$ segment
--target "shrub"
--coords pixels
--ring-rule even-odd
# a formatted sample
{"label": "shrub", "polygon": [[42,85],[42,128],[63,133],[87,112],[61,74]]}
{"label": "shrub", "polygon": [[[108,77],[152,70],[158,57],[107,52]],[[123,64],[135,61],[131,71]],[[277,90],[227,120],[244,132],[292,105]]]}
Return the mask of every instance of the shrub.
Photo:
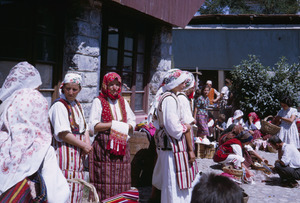
{"label": "shrub", "polygon": [[246,115],[254,110],[261,118],[263,118],[269,115],[276,115],[277,111],[281,108],[279,100],[283,95],[289,95],[294,101],[294,106],[297,106],[297,103],[300,90],[300,77],[299,79],[300,64],[295,64],[289,65],[284,57],[283,57],[276,63],[274,67],[266,67],[262,65],[257,57],[253,55],[249,55],[249,60],[243,60],[240,65],[235,66],[231,72],[233,84],[232,89],[234,96],[234,107],[242,110]]}

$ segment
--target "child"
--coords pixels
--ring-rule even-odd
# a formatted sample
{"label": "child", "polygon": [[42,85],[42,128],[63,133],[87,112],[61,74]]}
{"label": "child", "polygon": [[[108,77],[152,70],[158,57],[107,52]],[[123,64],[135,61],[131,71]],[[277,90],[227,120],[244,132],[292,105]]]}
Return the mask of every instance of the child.
{"label": "child", "polygon": [[216,127],[219,131],[221,134],[226,128],[226,121],[225,123],[226,118],[225,114],[220,114],[218,119],[216,121]]}

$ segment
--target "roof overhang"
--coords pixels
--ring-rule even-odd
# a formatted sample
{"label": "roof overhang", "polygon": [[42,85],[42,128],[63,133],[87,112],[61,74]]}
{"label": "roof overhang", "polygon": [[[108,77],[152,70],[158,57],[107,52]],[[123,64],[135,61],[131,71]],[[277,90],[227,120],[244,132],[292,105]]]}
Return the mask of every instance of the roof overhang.
{"label": "roof overhang", "polygon": [[128,7],[132,8],[148,15],[163,21],[173,26],[176,26],[184,28],[190,21],[205,1],[206,0],[110,0],[112,1]]}

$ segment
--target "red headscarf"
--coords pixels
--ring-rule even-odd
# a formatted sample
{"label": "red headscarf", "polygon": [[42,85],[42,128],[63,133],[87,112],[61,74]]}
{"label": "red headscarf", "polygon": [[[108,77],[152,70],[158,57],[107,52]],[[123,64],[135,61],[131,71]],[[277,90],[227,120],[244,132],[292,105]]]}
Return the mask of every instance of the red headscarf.
{"label": "red headscarf", "polygon": [[[113,72],[110,72],[105,75],[104,74],[102,85],[101,91],[100,95],[105,98],[109,97],[110,99],[114,100],[120,98],[121,89],[122,87],[121,78],[117,73]],[[116,95],[112,95],[109,91],[108,88],[108,84],[116,79],[120,83],[120,87]]]}
{"label": "red headscarf", "polygon": [[253,122],[254,124],[258,121],[260,120],[258,116],[255,112],[252,112],[248,114],[248,117],[252,116],[253,118]]}

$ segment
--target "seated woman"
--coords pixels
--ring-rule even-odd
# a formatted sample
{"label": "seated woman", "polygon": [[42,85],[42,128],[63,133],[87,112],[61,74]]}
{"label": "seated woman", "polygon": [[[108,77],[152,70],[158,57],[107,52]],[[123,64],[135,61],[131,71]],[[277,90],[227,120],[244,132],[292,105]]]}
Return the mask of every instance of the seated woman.
{"label": "seated woman", "polygon": [[213,158],[214,161],[218,163],[227,164],[233,164],[234,168],[241,169],[239,168],[244,168],[246,173],[247,178],[254,175],[244,163],[245,162],[245,158],[243,156],[243,150],[244,146],[250,143],[253,138],[250,133],[246,131],[242,131],[239,135],[234,138],[230,139],[218,147]]}
{"label": "seated woman", "polygon": [[231,124],[228,128],[224,130],[219,139],[219,146],[221,145],[230,139],[234,138],[240,134],[244,129],[243,127],[239,125]]}
{"label": "seated woman", "polygon": [[246,125],[245,129],[246,129],[250,132],[253,137],[253,142],[256,138],[257,139],[261,138],[261,131],[260,133],[261,125],[260,118],[258,116],[255,112],[252,112],[248,114],[248,122],[247,120]]}
{"label": "seated woman", "polygon": [[27,62],[21,62],[12,68],[3,85],[0,91],[0,99],[2,103],[0,107],[0,178],[1,182],[0,187],[0,202],[51,202],[58,203],[67,202],[69,195],[69,191],[68,184],[61,171],[57,163],[55,152],[51,144],[52,137],[47,115],[48,111],[48,102],[38,90],[38,87],[42,84],[41,77],[37,69]]}
{"label": "seated woman", "polygon": [[244,127],[246,126],[244,121],[243,118],[244,114],[241,110],[237,110],[234,112],[234,116],[229,118],[228,117],[227,124],[227,129],[231,124],[242,125],[240,126]]}

